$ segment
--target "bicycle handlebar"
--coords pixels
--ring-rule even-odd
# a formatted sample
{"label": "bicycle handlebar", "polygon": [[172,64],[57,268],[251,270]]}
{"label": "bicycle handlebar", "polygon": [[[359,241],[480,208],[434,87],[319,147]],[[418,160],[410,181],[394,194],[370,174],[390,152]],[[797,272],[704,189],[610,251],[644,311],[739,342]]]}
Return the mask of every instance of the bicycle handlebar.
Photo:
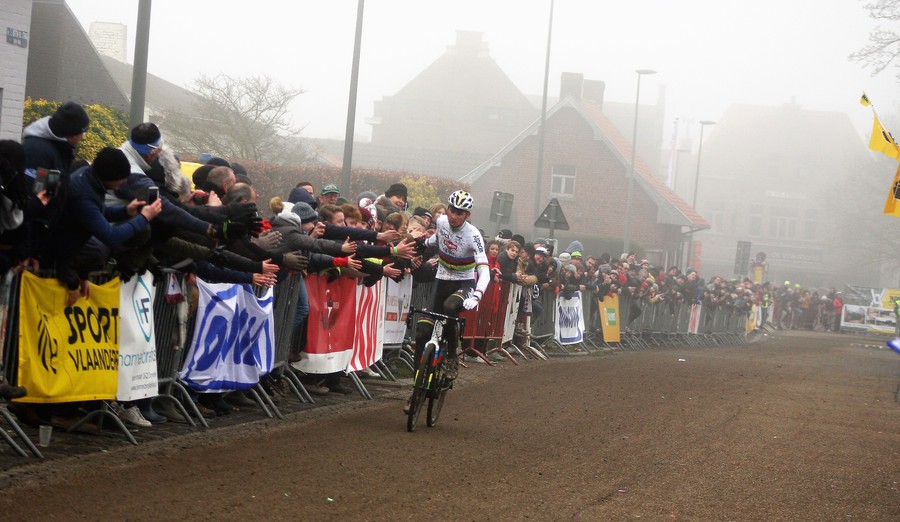
{"label": "bicycle handlebar", "polygon": [[453,321],[459,324],[463,324],[465,321],[465,319],[460,317],[453,317],[423,309],[413,308],[409,309],[410,314],[416,314],[425,315],[436,319],[440,319],[448,321]]}

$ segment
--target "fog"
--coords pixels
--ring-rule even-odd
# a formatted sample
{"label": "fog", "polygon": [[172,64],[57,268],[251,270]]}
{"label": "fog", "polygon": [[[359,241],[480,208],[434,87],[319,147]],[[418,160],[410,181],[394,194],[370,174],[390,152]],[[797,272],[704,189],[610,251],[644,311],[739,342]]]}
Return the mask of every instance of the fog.
{"label": "fog", "polygon": [[[874,78],[846,56],[863,46],[874,23],[857,0],[764,0],[723,2],[714,0],[615,2],[556,0],[550,67],[550,93],[558,92],[560,72],[571,71],[606,82],[606,98],[612,101],[631,102],[635,94],[635,69],[652,68],[658,73],[642,80],[642,103],[653,103],[658,89],[665,86],[668,121],[718,120],[730,104],[778,105],[794,100],[804,108],[844,112],[851,116],[861,135],[869,130],[866,112],[856,103],[863,89],[884,110],[900,102],[892,73]],[[297,100],[293,117],[309,137],[344,137],[357,3],[351,0],[282,2],[263,0],[242,4],[203,0],[156,0],[152,7],[149,71],[182,86],[200,74],[266,74],[287,85],[308,91]],[[454,43],[456,30],[481,31],[497,63],[525,95],[541,95],[550,0],[369,1],[365,5],[356,130],[363,138],[371,133],[364,119],[371,116],[373,101],[396,92]],[[68,4],[86,29],[93,20],[128,24],[130,38],[133,42],[138,0],[69,0]]]}
{"label": "fog", "polygon": [[[704,130],[703,171],[727,168],[729,151],[739,150],[748,137],[738,134],[726,139],[728,112],[737,106],[772,108],[792,106],[848,119],[850,132],[839,136],[849,152],[840,164],[824,169],[815,162],[816,151],[758,145],[751,151],[755,157],[771,155],[770,161],[807,164],[767,180],[760,198],[780,197],[815,183],[817,201],[837,195],[831,205],[839,220],[821,220],[817,236],[833,236],[823,244],[870,256],[871,263],[865,273],[845,282],[899,285],[895,268],[878,264],[893,257],[891,240],[896,218],[879,214],[897,162],[877,158],[865,150],[872,124],[872,112],[858,103],[865,90],[890,130],[900,132],[898,113],[900,94],[893,70],[874,76],[847,56],[863,47],[876,23],[858,0],[774,0],[734,1],[708,0],[617,2],[559,0],[555,1],[548,89],[552,97],[559,92],[560,73],[569,71],[606,83],[605,100],[634,104],[638,69],[654,69],[657,74],[641,77],[641,104],[666,103],[662,144],[668,147],[676,118],[689,156],[678,170],[681,196],[689,202],[692,185],[683,183],[694,175],[700,120],[721,122]],[[344,138],[357,7],[356,1],[237,2],[156,0],[152,8],[149,72],[186,87],[199,75],[268,75],[285,85],[306,90],[294,103],[292,118],[308,138]],[[372,133],[365,119],[373,115],[373,102],[394,94],[454,44],[457,30],[480,31],[493,59],[523,93],[536,98],[542,92],[550,1],[490,0],[473,1],[371,0],[365,4],[355,138],[364,142]],[[93,20],[128,24],[131,57],[138,0],[71,0],[67,2],[86,30]],[[750,207],[728,205],[743,180],[736,178],[722,188],[710,181],[696,207],[711,221],[746,223]],[[862,236],[880,237],[883,253],[862,242]],[[830,249],[822,254],[821,263],[849,256]],[[735,251],[730,238],[721,251]]]}

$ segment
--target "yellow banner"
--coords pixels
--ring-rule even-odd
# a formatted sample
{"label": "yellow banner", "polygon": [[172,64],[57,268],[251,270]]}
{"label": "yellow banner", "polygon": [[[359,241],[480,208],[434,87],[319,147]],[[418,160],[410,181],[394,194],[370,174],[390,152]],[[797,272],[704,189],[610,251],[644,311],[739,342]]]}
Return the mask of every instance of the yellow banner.
{"label": "yellow banner", "polygon": [[878,119],[877,115],[873,115],[874,119],[872,133],[869,144],[869,148],[874,151],[879,152],[891,158],[900,159],[900,148],[891,135],[882,125]]}
{"label": "yellow banner", "polygon": [[620,326],[619,299],[617,295],[605,296],[602,300],[598,300],[598,307],[602,326],[602,330],[604,341],[608,343],[613,342],[617,343],[621,341]]}
{"label": "yellow banner", "polygon": [[24,271],[22,278],[19,306],[19,333],[18,384],[27,388],[28,396],[18,400],[22,402],[49,403],[112,399],[116,397],[119,358],[118,348],[119,278],[100,286],[90,285],[90,299],[81,298],[72,306],[66,307],[66,289],[55,279],[45,279]]}
{"label": "yellow banner", "polygon": [[893,310],[895,306],[894,303],[896,299],[900,299],[900,289],[888,288],[884,290],[881,306],[884,309]]}
{"label": "yellow banner", "polygon": [[751,307],[751,311],[748,316],[746,323],[745,329],[745,334],[749,334],[756,329],[757,325],[757,318],[758,308],[755,304]]}
{"label": "yellow banner", "polygon": [[895,190],[900,182],[900,166],[897,171],[890,187],[883,213],[886,214],[900,217],[900,205],[895,195]]}
{"label": "yellow banner", "polygon": [[181,162],[180,167],[181,174],[191,182],[193,187],[192,177],[195,170],[202,165],[198,163],[188,162]]}

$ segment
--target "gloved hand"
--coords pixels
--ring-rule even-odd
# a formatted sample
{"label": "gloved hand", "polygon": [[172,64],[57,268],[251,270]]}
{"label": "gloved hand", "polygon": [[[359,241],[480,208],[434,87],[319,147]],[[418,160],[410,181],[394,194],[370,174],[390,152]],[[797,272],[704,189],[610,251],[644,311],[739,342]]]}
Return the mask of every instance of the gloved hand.
{"label": "gloved hand", "polygon": [[284,266],[294,271],[302,271],[307,269],[308,265],[308,258],[299,254],[293,253],[285,253],[283,256],[283,262]]}
{"label": "gloved hand", "polygon": [[242,223],[226,220],[224,223],[213,226],[212,237],[216,239],[227,240],[246,237],[248,234],[248,227]]}
{"label": "gloved hand", "polygon": [[466,310],[471,310],[477,307],[480,301],[480,294],[476,293],[472,293],[468,298],[464,300],[463,305]]}
{"label": "gloved hand", "polygon": [[226,215],[228,220],[246,223],[258,216],[258,209],[255,202],[235,202],[226,205]]}
{"label": "gloved hand", "polygon": [[252,242],[264,250],[269,251],[276,249],[280,245],[283,238],[281,232],[274,230],[270,230],[263,233],[257,238],[253,238]]}
{"label": "gloved hand", "polygon": [[259,236],[263,229],[263,222],[262,218],[257,215],[246,222],[248,232],[251,236],[255,238]]}
{"label": "gloved hand", "polygon": [[334,282],[337,278],[341,276],[341,272],[339,268],[331,268],[324,271],[325,274],[327,274],[327,282],[330,283]]}

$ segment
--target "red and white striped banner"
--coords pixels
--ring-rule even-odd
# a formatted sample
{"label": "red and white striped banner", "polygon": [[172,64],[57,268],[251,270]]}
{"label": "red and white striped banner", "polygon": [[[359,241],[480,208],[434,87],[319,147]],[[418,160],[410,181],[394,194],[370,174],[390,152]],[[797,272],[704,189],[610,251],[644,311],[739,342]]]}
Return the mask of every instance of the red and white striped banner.
{"label": "red and white striped banner", "polygon": [[356,285],[356,316],[352,355],[346,371],[358,371],[367,368],[382,358],[383,350],[385,302],[383,288],[383,280],[370,287],[361,284]]}

